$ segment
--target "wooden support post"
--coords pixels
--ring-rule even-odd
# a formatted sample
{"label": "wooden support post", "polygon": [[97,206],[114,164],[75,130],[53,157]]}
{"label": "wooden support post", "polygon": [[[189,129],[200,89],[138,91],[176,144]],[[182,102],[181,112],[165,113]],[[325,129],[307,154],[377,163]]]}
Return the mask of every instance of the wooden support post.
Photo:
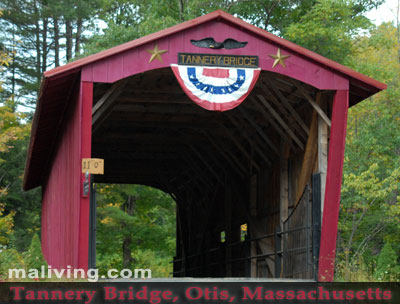
{"label": "wooden support post", "polygon": [[[232,242],[232,194],[230,190],[230,187],[228,185],[227,178],[225,175],[225,185],[224,190],[225,188],[224,208],[225,234],[225,240],[226,238],[225,244],[233,243]],[[232,274],[232,262],[228,261],[232,259],[232,246],[226,246],[225,249],[226,250],[225,255],[225,259],[228,263],[226,265],[226,276],[231,278]]]}
{"label": "wooden support post", "polygon": [[277,226],[274,233],[274,239],[275,253],[274,260],[275,258],[274,273],[274,278],[278,278],[281,277],[282,261],[282,257],[280,253],[279,253],[282,249],[281,245],[282,239],[282,237],[280,233],[281,231],[280,226]]}
{"label": "wooden support post", "polygon": [[289,196],[289,181],[288,164],[288,160],[290,149],[286,142],[281,142],[281,146],[280,169],[280,219],[282,232],[284,228],[282,225],[284,221],[288,218]]}
{"label": "wooden support post", "polygon": [[[297,189],[295,202],[295,206],[297,205],[302,195],[307,183],[310,179],[316,159],[317,155],[317,145],[318,119],[316,111],[313,111],[310,129],[309,138],[308,138],[304,155],[300,176],[297,185]],[[320,96],[320,92],[317,95],[317,101],[319,104]]]}
{"label": "wooden support post", "polygon": [[[287,143],[281,140],[281,146],[280,169],[280,230],[285,231],[284,223],[288,217],[289,201],[289,179],[288,164],[288,160],[290,149]],[[287,238],[287,234],[283,234],[280,239],[281,243],[281,249],[284,250],[285,246],[285,242]],[[283,263],[281,263],[281,268],[279,271],[281,276],[283,272]]]}
{"label": "wooden support post", "polygon": [[[327,168],[328,158],[328,134],[329,128],[325,121],[320,117],[318,117],[318,170],[320,174],[321,178],[321,212],[323,212],[324,200],[326,181]],[[326,112],[328,107],[328,99],[331,95],[323,94],[321,100],[321,109]]]}
{"label": "wooden support post", "polygon": [[[252,217],[256,217],[257,215],[257,202],[258,176],[256,175],[252,175],[250,181],[250,216]],[[253,277],[257,277],[257,259],[251,259],[250,262],[250,277],[255,278]],[[250,255],[252,256],[256,256],[257,254],[257,242],[253,240],[250,244]],[[254,237],[256,237],[251,234],[249,235],[250,239]],[[247,223],[248,229],[248,233],[250,233],[249,228],[249,223]]]}
{"label": "wooden support post", "polygon": [[338,90],[335,95],[333,104],[332,115],[332,125],[330,135],[328,162],[325,196],[325,202],[321,235],[321,243],[319,259],[318,281],[333,281],[334,275],[336,248],[336,244],[338,221],[340,202],[340,196],[344,155],[348,108],[349,104],[349,90]]}
{"label": "wooden support post", "polygon": [[[91,113],[93,100],[93,83],[89,82],[80,82],[79,103],[81,109],[81,158],[91,158],[92,127],[92,117]],[[88,269],[89,255],[89,229],[90,207],[90,195],[83,197],[83,183],[86,175],[81,173],[81,196],[80,203],[79,226],[79,237],[78,268],[84,269]]]}

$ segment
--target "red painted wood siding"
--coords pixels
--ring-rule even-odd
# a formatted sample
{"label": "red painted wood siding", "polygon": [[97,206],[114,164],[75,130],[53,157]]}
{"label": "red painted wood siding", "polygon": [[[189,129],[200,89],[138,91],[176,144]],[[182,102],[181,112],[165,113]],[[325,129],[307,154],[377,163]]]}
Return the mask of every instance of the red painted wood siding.
{"label": "red painted wood siding", "polygon": [[[93,88],[93,83],[81,82],[80,99],[82,102],[82,116],[81,125],[82,129],[81,136],[81,158],[91,158],[91,141],[92,119]],[[89,223],[90,201],[89,194],[85,197],[82,196],[83,192],[83,182],[86,175],[81,174],[81,192],[80,215],[79,230],[80,228],[79,239],[79,268],[86,269],[88,268],[89,238]],[[81,171],[81,167],[78,169]]]}
{"label": "red painted wood siding", "polygon": [[328,282],[333,281],[334,275],[338,221],[340,202],[340,198],[343,166],[345,146],[348,107],[349,103],[349,92],[346,90],[336,92],[334,99],[332,114],[332,123],[330,137],[326,187],[322,225],[319,261],[318,280]]}
{"label": "red painted wood siding", "polygon": [[[166,67],[177,63],[178,52],[213,54],[244,55],[252,55],[259,56],[259,66],[264,70],[283,74],[323,90],[348,90],[348,79],[329,68],[296,53],[262,37],[257,36],[234,25],[219,21],[213,20],[198,27],[187,29],[169,36],[161,38],[153,42],[147,43],[121,53],[87,65],[82,68],[82,80],[86,81],[111,83],[130,76],[150,70]],[[216,50],[197,47],[191,44],[190,39],[199,40],[211,36],[217,41],[223,41],[229,37],[241,41],[248,41],[247,45],[243,48],[227,50],[223,49]],[[272,69],[274,59],[268,55],[276,53],[279,46],[282,54],[292,56],[285,61],[286,68],[279,65]],[[149,63],[150,54],[146,50],[153,49],[156,43],[160,49],[169,51],[162,55],[163,62],[156,60]]]}
{"label": "red painted wood siding", "polygon": [[[79,95],[75,95],[64,118],[63,125],[58,144],[47,181],[43,189],[42,212],[42,248],[45,259],[53,268],[65,268],[69,265],[75,268],[87,268],[88,252],[88,223],[89,219],[88,208],[88,199],[83,199],[81,195],[82,188],[81,179],[81,156],[90,157],[91,137],[91,104],[92,84],[81,84]],[[90,124],[89,133],[87,131],[87,124]],[[89,120],[87,116],[87,111],[90,111]]]}

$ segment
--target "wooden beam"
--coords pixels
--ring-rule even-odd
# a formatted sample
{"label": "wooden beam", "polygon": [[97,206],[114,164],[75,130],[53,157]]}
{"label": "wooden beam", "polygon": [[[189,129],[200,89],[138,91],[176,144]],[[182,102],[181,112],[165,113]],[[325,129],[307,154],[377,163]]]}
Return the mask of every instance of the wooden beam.
{"label": "wooden beam", "polygon": [[[327,115],[325,113],[321,108],[311,97],[301,85],[298,85],[298,87],[301,92],[306,99],[311,105],[314,109],[321,117],[327,124],[330,128],[331,126],[331,122]],[[296,84],[294,81],[292,82],[295,84]]]}
{"label": "wooden beam", "polygon": [[277,124],[275,120],[265,108],[261,103],[257,102],[257,100],[254,100],[254,104],[256,104],[259,111],[261,111],[265,118],[268,119],[268,120],[274,129],[278,132],[282,139],[283,138],[284,138],[292,148],[294,151],[296,148],[296,147],[292,142],[292,141],[288,135],[285,131],[281,129],[281,127]]}
{"label": "wooden beam", "polygon": [[[225,192],[224,199],[224,214],[223,219],[225,228],[226,242],[227,244],[232,243],[232,194],[229,188],[226,177],[225,180],[225,184],[224,188]],[[232,246],[226,246],[225,249],[225,258],[229,261],[232,257]],[[232,277],[232,263],[227,263],[226,266],[225,275],[228,277]]]}
{"label": "wooden beam", "polygon": [[[230,115],[226,115],[227,118],[229,119],[233,126],[237,128],[241,134],[241,136],[245,138],[247,140],[249,144],[254,146],[255,149],[259,155],[268,165],[269,166],[271,165],[271,161],[270,160],[266,155],[266,153],[261,150],[256,142],[251,142],[250,137],[251,137],[247,130],[241,126],[240,125],[239,121],[237,121],[238,118],[234,116]],[[245,132],[246,134],[242,133]]]}
{"label": "wooden beam", "polygon": [[215,171],[213,167],[212,167],[208,164],[207,160],[205,160],[202,154],[195,148],[192,145],[188,144],[189,147],[196,155],[214,176],[217,180],[222,186],[224,185],[223,180],[222,180],[220,175]]}
{"label": "wooden beam", "polygon": [[[297,187],[295,206],[297,206],[305,188],[307,184],[310,179],[313,169],[314,164],[317,156],[317,143],[318,123],[318,119],[317,112],[313,111],[310,129],[310,133],[307,142],[306,146],[300,175],[298,180]],[[320,95],[318,92],[317,97],[317,102],[320,102]]]}
{"label": "wooden beam", "polygon": [[[301,128],[306,134],[308,137],[309,133],[309,129],[306,125],[303,120],[299,115],[296,110],[292,107],[290,103],[287,99],[281,92],[277,87],[271,86],[270,88],[274,91],[277,96],[280,99],[275,101],[280,101],[286,108],[295,119],[298,124]],[[267,90],[270,94],[274,98],[273,94],[269,91],[268,87],[266,85],[262,87]]]}
{"label": "wooden beam", "polygon": [[236,138],[236,137],[232,135],[225,125],[221,124],[221,125],[224,130],[224,131],[233,142],[240,151],[245,155],[248,160],[250,160],[254,167],[259,171],[260,169],[259,165],[257,164],[251,156],[242,145]]}
{"label": "wooden beam", "polygon": [[280,124],[282,127],[297,144],[302,150],[304,150],[304,146],[303,144],[290,128],[283,120],[280,116],[272,107],[262,95],[257,95],[258,98],[261,102],[269,111],[273,116]]}
{"label": "wooden beam", "polygon": [[330,131],[330,137],[326,188],[325,197],[325,204],[321,234],[321,243],[319,256],[318,273],[318,282],[332,282],[334,278],[337,233],[340,204],[340,199],[342,179],[345,144],[347,117],[349,102],[349,90],[338,90],[335,95],[333,104],[332,115],[332,127]]}
{"label": "wooden beam", "polygon": [[[255,217],[257,216],[257,201],[258,197],[257,193],[258,187],[258,176],[259,175],[255,174],[251,176],[250,181],[249,202],[250,202],[249,206],[250,208],[249,212],[250,216]],[[250,277],[254,277],[253,278],[257,277],[257,259],[251,259],[250,262]],[[254,241],[250,243],[250,255],[252,256],[256,256],[257,254],[257,245]],[[250,225],[247,225],[248,231]],[[248,236],[251,238],[254,236],[250,235]]]}
{"label": "wooden beam", "polygon": [[267,100],[273,104],[278,110],[277,109],[278,114],[280,111],[284,119],[285,117],[289,127],[293,128],[302,138],[300,139],[306,141],[308,137],[308,136],[305,132],[299,125],[297,121],[293,115],[288,111],[287,107],[284,106],[282,101],[281,101],[265,86],[262,87],[263,95]]}
{"label": "wooden beam", "polygon": [[105,119],[111,112],[110,110],[114,102],[120,95],[128,81],[128,77],[122,80],[115,83],[92,108],[92,124],[94,131],[100,123],[105,120]]}
{"label": "wooden beam", "polygon": [[208,179],[204,177],[203,172],[204,174],[204,170],[201,170],[197,165],[195,161],[188,156],[188,153],[180,153],[178,152],[186,164],[198,175],[200,182],[204,184],[206,187],[207,188],[211,188],[214,186]]}
{"label": "wooden beam", "polygon": [[[280,163],[280,225],[281,231],[285,231],[284,223],[288,217],[289,211],[289,171],[288,167],[289,163],[288,160],[290,152],[290,146],[285,142],[281,141],[281,145],[280,148],[281,152]],[[284,245],[288,238],[288,234],[283,234],[281,237],[281,249],[285,249]],[[279,270],[282,278],[283,268],[283,263],[281,263],[281,269]]]}
{"label": "wooden beam", "polygon": [[[224,151],[214,140],[207,132],[203,132],[207,137],[211,143],[219,152],[223,158],[227,160],[231,167],[242,177],[246,176],[247,174],[246,170],[242,165],[235,155],[233,155],[228,151]],[[238,170],[237,168],[241,169],[243,171]]]}
{"label": "wooden beam", "polygon": [[[251,216],[246,207],[247,213],[248,224],[251,234],[251,238],[255,238],[266,234],[257,222],[256,218]],[[275,248],[272,244],[272,238],[265,238],[257,241],[256,242],[256,243],[260,249],[262,254],[265,255],[269,254],[274,253]],[[274,256],[269,256],[264,258],[271,276],[272,277],[274,277],[274,268],[275,270]]]}
{"label": "wooden beam", "polygon": [[254,121],[249,115],[242,107],[238,107],[239,110],[250,124],[254,127],[259,134],[264,140],[268,145],[273,152],[275,152],[276,155],[280,155],[279,154],[278,150],[272,142],[266,135],[258,125]]}
{"label": "wooden beam", "polygon": [[139,102],[121,102],[121,98],[118,99],[118,104],[114,106],[115,111],[125,111],[142,113],[146,113],[148,112],[153,113],[172,114],[170,113],[187,114],[203,114],[205,113],[197,108],[199,107],[195,105],[185,104],[172,104],[167,101],[160,103],[156,103],[152,100],[148,100]]}
{"label": "wooden beam", "polygon": [[[327,173],[328,153],[328,126],[322,118],[318,116],[318,170],[321,176],[321,214],[323,214],[324,201],[325,197],[326,177]],[[326,112],[328,104],[327,101],[331,97],[326,94],[322,95],[323,100],[321,103],[321,108]],[[321,218],[322,221],[322,215]]]}
{"label": "wooden beam", "polygon": [[104,93],[104,94],[94,106],[93,105],[92,112],[92,116],[108,101],[113,94],[121,88],[121,86],[125,84],[127,82],[125,81],[119,81],[115,83]]}

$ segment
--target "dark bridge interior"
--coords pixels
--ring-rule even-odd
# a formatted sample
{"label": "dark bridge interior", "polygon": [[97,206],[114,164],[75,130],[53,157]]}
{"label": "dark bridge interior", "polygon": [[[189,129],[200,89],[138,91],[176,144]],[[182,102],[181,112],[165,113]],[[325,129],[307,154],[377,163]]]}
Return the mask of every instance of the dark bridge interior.
{"label": "dark bridge interior", "polygon": [[[329,118],[333,95],[329,92],[319,92],[314,88],[281,75],[263,71],[252,93],[238,108],[222,113],[209,111],[199,107],[184,94],[170,68],[165,68],[136,75],[113,84],[96,83],[94,92],[92,156],[105,159],[105,175],[95,175],[95,182],[143,184],[159,188],[171,194],[177,202],[177,246],[174,264],[174,276],[213,277],[289,277],[310,278],[314,277],[311,219],[311,188],[312,174],[319,170],[311,150],[317,144],[309,139],[315,137],[317,115],[310,102],[318,103]],[[309,228],[293,232],[279,233],[295,226]],[[288,218],[296,205],[297,214],[288,225]]]}

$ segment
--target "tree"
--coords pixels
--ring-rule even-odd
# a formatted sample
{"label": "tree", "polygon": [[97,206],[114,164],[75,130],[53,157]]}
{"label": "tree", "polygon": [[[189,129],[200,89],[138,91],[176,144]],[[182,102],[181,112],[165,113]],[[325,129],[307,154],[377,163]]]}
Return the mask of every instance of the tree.
{"label": "tree", "polygon": [[28,250],[25,252],[23,256],[25,264],[26,264],[26,268],[31,269],[35,269],[40,270],[42,265],[43,266],[47,266],[47,264],[43,257],[41,245],[39,237],[37,234],[34,234],[30,245]]}
{"label": "tree", "polygon": [[349,112],[342,193],[342,198],[339,225],[339,258],[343,258],[345,262],[345,268],[349,271],[356,271],[352,266],[361,258],[373,268],[384,243],[390,241],[395,246],[394,250],[400,253],[400,216],[400,199],[399,195],[400,165],[400,106],[398,101],[400,96],[400,64],[398,55],[399,45],[396,38],[397,34],[396,28],[390,24],[383,24],[371,32],[370,36],[361,36],[353,41],[354,47],[352,55],[349,61],[355,69],[388,84],[388,89],[351,108]]}
{"label": "tree", "polygon": [[325,0],[319,0],[303,15],[298,16],[298,20],[289,24],[283,31],[284,37],[304,47],[336,61],[343,63],[348,59],[353,50],[353,38],[361,31],[371,29],[372,25],[370,21],[364,14],[373,7],[380,5],[384,1],[355,1],[341,0],[337,1]]}
{"label": "tree", "polygon": [[[98,197],[97,262],[101,272],[109,268],[122,268],[143,267],[152,269],[153,276],[168,276],[172,269],[170,263],[174,254],[175,244],[175,203],[168,195],[159,190],[149,187],[138,185],[100,185]],[[150,260],[150,256],[157,257],[154,261]]]}
{"label": "tree", "polygon": [[390,243],[386,242],[378,258],[377,267],[374,274],[375,278],[380,281],[387,281],[391,280],[398,281],[400,278],[400,266],[398,262],[398,258]]}
{"label": "tree", "polygon": [[2,34],[3,45],[13,56],[13,62],[3,75],[7,79],[6,90],[3,96],[3,100],[12,96],[19,103],[34,109],[43,72],[50,68],[63,64],[80,54],[85,31],[92,26],[90,20],[97,12],[96,8],[100,0],[91,1],[87,0],[62,0],[58,1],[40,0],[0,0],[0,7],[3,11],[3,15],[0,20],[0,24],[3,30]]}

